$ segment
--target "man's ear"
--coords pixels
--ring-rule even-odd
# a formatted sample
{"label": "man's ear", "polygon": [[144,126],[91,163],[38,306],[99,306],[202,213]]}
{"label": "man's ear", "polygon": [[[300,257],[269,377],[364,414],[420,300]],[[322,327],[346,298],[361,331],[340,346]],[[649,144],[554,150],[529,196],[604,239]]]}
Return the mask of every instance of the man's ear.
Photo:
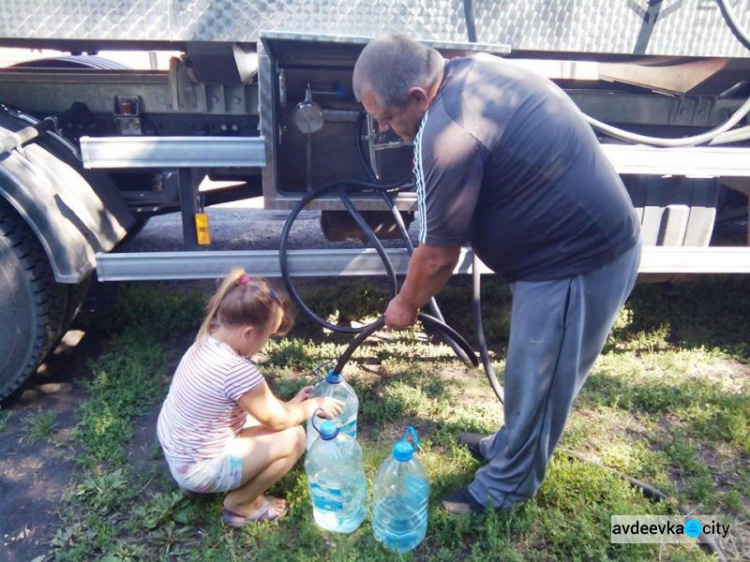
{"label": "man's ear", "polygon": [[421,87],[412,87],[409,91],[408,96],[418,103],[426,105],[428,101],[428,96],[426,91]]}

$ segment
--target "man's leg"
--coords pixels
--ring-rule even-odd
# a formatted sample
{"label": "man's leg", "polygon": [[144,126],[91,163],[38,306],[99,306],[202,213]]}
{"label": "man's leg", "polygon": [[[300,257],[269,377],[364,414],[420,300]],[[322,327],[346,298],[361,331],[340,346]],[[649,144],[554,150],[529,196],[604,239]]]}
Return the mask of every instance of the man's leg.
{"label": "man's leg", "polygon": [[543,481],[548,462],[560,438],[573,402],[604,345],[618,312],[626,300],[636,279],[640,253],[640,244],[610,264],[592,272],[566,279],[546,282],[519,282],[514,285],[511,319],[511,333],[505,375],[505,427],[480,442],[480,451],[490,462],[478,471],[469,488],[471,495],[482,505],[505,508],[534,495]]}

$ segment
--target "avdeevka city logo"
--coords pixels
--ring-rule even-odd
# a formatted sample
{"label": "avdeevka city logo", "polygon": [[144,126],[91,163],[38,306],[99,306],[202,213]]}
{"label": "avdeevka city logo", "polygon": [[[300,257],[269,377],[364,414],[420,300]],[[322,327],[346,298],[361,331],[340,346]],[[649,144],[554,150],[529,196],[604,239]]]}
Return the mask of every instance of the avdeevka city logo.
{"label": "avdeevka city logo", "polygon": [[685,524],[684,529],[684,533],[688,536],[692,538],[696,538],[701,534],[702,530],[702,524],[696,519],[689,519]]}
{"label": "avdeevka city logo", "polygon": [[611,515],[611,542],[615,544],[656,543],[670,543],[674,544],[714,538],[726,538],[730,531],[730,523],[724,523],[720,517],[694,514],[689,516],[647,515]]}

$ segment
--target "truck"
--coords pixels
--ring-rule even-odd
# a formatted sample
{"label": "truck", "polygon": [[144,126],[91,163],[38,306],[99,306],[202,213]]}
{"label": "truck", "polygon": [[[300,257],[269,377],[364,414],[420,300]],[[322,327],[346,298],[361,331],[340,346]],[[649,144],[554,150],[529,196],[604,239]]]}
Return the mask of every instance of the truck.
{"label": "truck", "polygon": [[[0,49],[29,54],[0,68],[0,353],[0,400],[10,395],[40,364],[73,320],[94,277],[102,281],[218,277],[232,264],[242,264],[260,275],[279,275],[278,256],[272,251],[215,251],[209,245],[203,210],[217,203],[261,196],[265,210],[290,211],[306,195],[334,182],[396,182],[410,174],[414,150],[409,144],[379,131],[352,94],[351,73],[358,54],[372,36],[398,32],[433,45],[448,58],[482,50],[546,72],[567,92],[591,123],[627,187],[642,222],[645,244],[641,274],[750,273],[750,230],[747,225],[750,184],[750,0],[516,0],[393,0],[388,2],[296,0],[262,2],[254,0],[39,0],[2,3]],[[294,257],[296,275],[356,275],[377,272],[371,249],[345,249],[327,253],[300,250]],[[123,253],[117,247],[155,215],[180,211],[184,246],[179,252]],[[327,194],[310,202],[309,208],[319,211],[322,231],[331,241],[356,236],[357,228],[339,198]],[[364,192],[351,198],[354,205],[382,237],[392,230],[385,202]],[[401,190],[393,202],[407,222],[415,217],[415,192]],[[149,64],[135,69],[103,53],[140,52]],[[409,255],[391,249],[397,271],[404,272]],[[228,188],[202,189],[208,179]],[[467,272],[471,265],[462,258],[457,270]]]}

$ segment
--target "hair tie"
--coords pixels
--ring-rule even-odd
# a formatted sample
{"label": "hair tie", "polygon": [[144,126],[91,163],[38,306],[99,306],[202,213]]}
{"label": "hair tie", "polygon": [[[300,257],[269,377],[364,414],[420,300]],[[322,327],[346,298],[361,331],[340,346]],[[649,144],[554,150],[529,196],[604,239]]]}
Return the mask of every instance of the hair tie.
{"label": "hair tie", "polygon": [[277,301],[281,306],[282,303],[280,298],[274,289],[269,289],[269,293],[270,297]]}
{"label": "hair tie", "polygon": [[238,281],[239,284],[247,284],[252,278],[247,274],[245,274],[241,276]]}

